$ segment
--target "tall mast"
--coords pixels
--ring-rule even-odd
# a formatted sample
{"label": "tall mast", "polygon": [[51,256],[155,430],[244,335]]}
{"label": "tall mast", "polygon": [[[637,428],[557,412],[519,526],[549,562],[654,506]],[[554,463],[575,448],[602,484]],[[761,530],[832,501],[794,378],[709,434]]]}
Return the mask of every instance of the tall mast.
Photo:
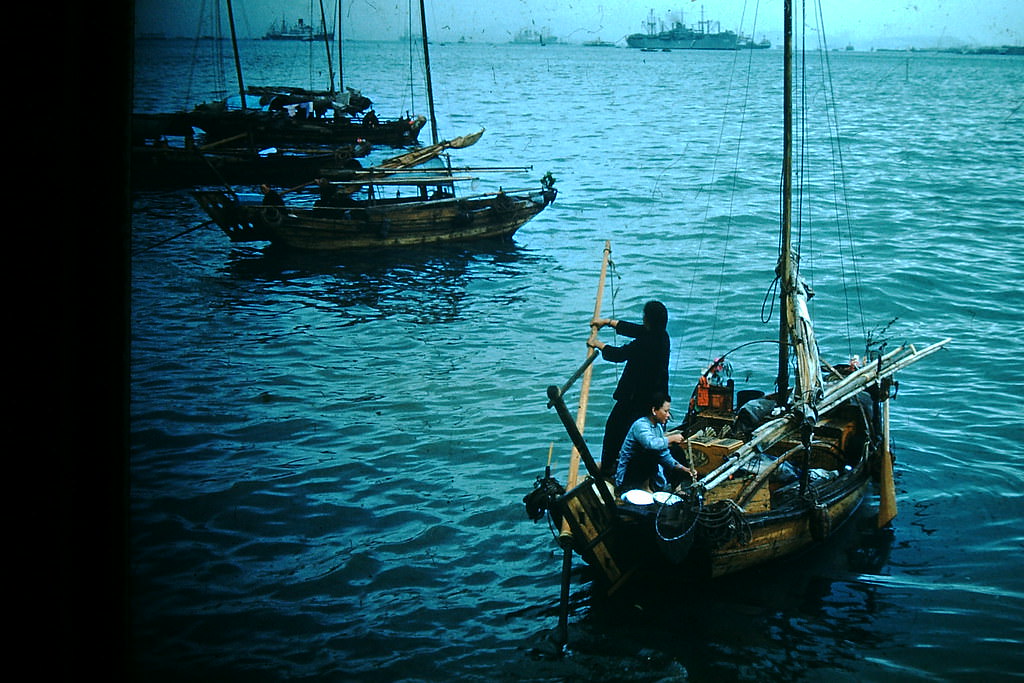
{"label": "tall mast", "polygon": [[432,140],[433,144],[438,144],[438,137],[436,119],[434,108],[434,101],[432,92],[431,73],[429,58],[428,40],[427,33],[424,4],[424,0],[419,0],[420,7],[421,27],[424,57],[426,87],[431,126]]}
{"label": "tall mast", "polygon": [[789,388],[789,345],[790,341],[789,318],[789,309],[793,286],[791,241],[792,225],[792,64],[793,37],[792,32],[792,0],[784,0],[784,141],[782,177],[782,229],[778,270],[780,285],[780,331],[779,335],[778,394],[777,401],[778,405],[786,405]]}
{"label": "tall mast", "polygon": [[242,109],[246,111],[246,103],[245,90],[240,63],[237,40],[233,11],[231,0],[227,0],[227,6],[234,58]]}
{"label": "tall mast", "polygon": [[325,13],[323,0],[320,0],[320,8],[322,29],[324,34],[324,42],[329,73],[329,91],[333,96],[334,92],[334,76],[331,52],[330,47],[330,41],[327,34]]}
{"label": "tall mast", "polygon": [[341,0],[338,0],[338,25],[336,30],[338,33],[338,92],[345,92],[345,77],[344,72],[341,67]]}

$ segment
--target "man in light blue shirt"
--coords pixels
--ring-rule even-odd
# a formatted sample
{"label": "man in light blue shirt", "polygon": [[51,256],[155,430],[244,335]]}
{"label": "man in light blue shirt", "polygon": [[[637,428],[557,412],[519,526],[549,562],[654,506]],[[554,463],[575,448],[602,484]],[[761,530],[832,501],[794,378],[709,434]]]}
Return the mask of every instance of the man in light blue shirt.
{"label": "man in light blue shirt", "polygon": [[696,472],[682,465],[671,456],[669,449],[670,444],[683,442],[683,435],[678,433],[667,435],[665,427],[670,417],[670,396],[660,392],[652,397],[648,405],[647,414],[639,418],[631,425],[620,451],[615,479],[617,490],[620,494],[636,488],[653,492],[666,489],[668,485],[666,475],[671,471],[687,472],[696,478]]}

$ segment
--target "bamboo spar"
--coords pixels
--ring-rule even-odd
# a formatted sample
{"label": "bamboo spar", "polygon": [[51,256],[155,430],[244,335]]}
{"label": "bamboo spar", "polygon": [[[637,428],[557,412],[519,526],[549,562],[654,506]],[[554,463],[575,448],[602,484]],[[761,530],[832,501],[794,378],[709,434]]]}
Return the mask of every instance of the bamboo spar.
{"label": "bamboo spar", "polygon": [[[586,365],[582,380],[580,398],[576,421],[577,430],[582,434],[585,426],[586,414],[593,364]],[[600,316],[601,307],[609,257],[611,251],[610,242],[606,240],[604,249],[599,281],[596,297],[594,313],[592,320]],[[575,445],[571,452],[569,469],[567,479],[566,490],[571,490],[578,485],[580,454],[579,450]],[[591,332],[588,338],[588,359],[590,355],[589,342],[595,338],[597,333],[596,328],[591,328]],[[564,536],[571,535],[564,521],[561,533]]]}
{"label": "bamboo spar", "polygon": [[[582,441],[592,368],[592,362],[596,357],[596,350],[590,349],[589,344],[596,336],[597,330],[592,327],[588,340],[588,356],[580,370],[584,372],[579,407],[575,424],[575,436],[573,432],[571,418],[562,399],[563,391],[574,382],[579,370],[561,391],[557,386],[548,387],[548,392],[551,403],[558,409],[560,418],[575,442],[571,455],[566,489],[571,490],[577,486],[579,463],[581,456],[579,448],[575,445],[576,439]],[[563,549],[558,635],[560,647],[564,648],[568,640],[568,621],[570,580],[572,564],[572,534],[567,520],[563,518],[559,541]],[[610,251],[610,242],[606,239],[593,319],[600,315],[603,291]],[[603,496],[608,504],[612,504],[609,493],[603,484],[599,482]],[[588,453],[588,468],[592,468],[594,464]],[[582,446],[586,451],[586,445],[584,441]]]}
{"label": "bamboo spar", "polygon": [[878,528],[884,527],[897,516],[897,507],[894,481],[893,462],[890,447],[889,408],[889,399],[887,395],[882,402],[882,433],[881,456],[881,467],[879,487],[879,507],[877,521]]}

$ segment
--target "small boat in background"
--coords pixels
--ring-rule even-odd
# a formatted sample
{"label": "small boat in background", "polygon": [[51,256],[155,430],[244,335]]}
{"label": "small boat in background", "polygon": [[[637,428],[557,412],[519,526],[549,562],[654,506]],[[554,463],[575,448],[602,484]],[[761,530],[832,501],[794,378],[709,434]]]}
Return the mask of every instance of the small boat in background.
{"label": "small boat in background", "polygon": [[250,136],[245,133],[222,139],[210,141],[208,136],[197,136],[194,128],[187,123],[187,119],[164,115],[135,114],[132,118],[130,177],[133,190],[188,188],[200,186],[264,184],[293,185],[311,178],[362,166],[357,160],[366,156],[373,149],[370,143],[360,140],[348,145],[313,147],[258,147],[252,144]]}
{"label": "small boat in background", "polygon": [[[333,101],[325,102],[322,109],[315,98],[300,102],[278,105],[272,101],[264,105],[257,103],[244,108],[233,106],[230,99],[219,102],[201,104],[185,115],[190,124],[216,139],[226,138],[247,133],[259,145],[311,144],[318,145],[340,145],[362,140],[375,144],[397,147],[414,145],[427,119],[422,116],[406,116],[388,120],[378,119],[372,111],[361,116],[347,115]],[[321,115],[328,111],[332,115]]]}
{"label": "small boat in background", "polygon": [[[434,112],[427,40],[423,40],[427,93],[432,119],[432,145],[395,156],[376,167],[328,174],[279,193],[263,187],[263,195],[216,190],[197,190],[193,194],[200,206],[233,242],[265,241],[288,248],[318,251],[395,248],[510,237],[556,199],[557,191],[550,171],[541,180],[541,187],[461,195],[456,186],[479,180],[472,172],[526,170],[530,167],[513,169],[452,169],[449,159],[440,169],[416,169],[449,149],[461,149],[477,143],[484,131],[447,140],[438,140]],[[420,14],[425,36],[424,5],[420,0]],[[314,188],[319,192],[319,199],[309,192]]]}
{"label": "small boat in background", "polygon": [[[264,86],[247,88],[244,82],[231,0],[226,0],[234,62],[238,85],[236,93],[230,96],[196,105],[192,110],[172,114],[207,134],[211,139],[220,140],[245,134],[253,144],[261,147],[301,145],[334,146],[352,144],[359,140],[395,147],[406,147],[417,143],[419,132],[426,123],[426,117],[408,114],[390,119],[381,118],[372,108],[372,102],[356,90],[344,86],[341,71],[336,89],[330,35],[318,35],[325,46],[329,88],[322,91],[286,86]],[[341,7],[339,3],[339,29],[338,54],[341,55],[340,24]],[[323,2],[319,7],[324,17]]]}
{"label": "small boat in background", "polygon": [[199,190],[193,193],[201,207],[233,242],[265,241],[293,249],[323,251],[395,248],[510,237],[522,226],[555,200],[557,193],[549,173],[538,188],[457,196],[455,185],[479,179],[445,172],[425,172],[397,177],[395,169],[347,172],[347,179],[312,182],[283,194],[318,188],[322,195],[314,202],[308,192],[289,202],[254,194],[240,194],[216,190]]}

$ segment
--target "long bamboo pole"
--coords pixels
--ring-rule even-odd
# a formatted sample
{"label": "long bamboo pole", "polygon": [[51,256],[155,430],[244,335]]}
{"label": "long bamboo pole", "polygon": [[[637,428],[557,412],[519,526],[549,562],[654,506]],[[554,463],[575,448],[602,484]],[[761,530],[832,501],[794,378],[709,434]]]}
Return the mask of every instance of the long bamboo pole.
{"label": "long bamboo pole", "polygon": [[[563,549],[558,636],[560,646],[564,648],[568,641],[568,621],[570,578],[572,566],[571,532],[567,522],[563,519],[559,542]],[[581,386],[581,392],[576,421],[577,431],[581,438],[584,429],[592,370],[592,362],[596,355],[589,345],[596,336],[597,329],[592,327],[588,340],[588,360],[584,363],[585,369]],[[609,257],[611,250],[610,241],[606,240],[603,255],[594,313],[592,320],[600,316],[601,307]],[[574,445],[571,455],[566,490],[571,490],[577,486],[580,455],[578,447]],[[558,392],[558,403],[564,411],[564,404],[561,400],[561,392]],[[557,387],[550,387],[549,392],[553,389],[557,392]],[[598,486],[604,486],[603,482],[598,482]]]}
{"label": "long bamboo pole", "polygon": [[[576,421],[578,431],[582,434],[585,426],[587,407],[593,367],[592,363],[585,368],[581,385],[580,398]],[[595,304],[593,319],[600,317],[604,287],[609,257],[611,252],[610,241],[606,241],[603,256]],[[579,450],[574,446],[570,458],[570,468],[567,477],[566,489],[570,490],[576,486],[578,482],[580,455]],[[591,333],[588,339],[588,357],[592,355],[589,345],[597,335],[597,328],[591,328]],[[567,532],[563,528],[563,534]]]}

